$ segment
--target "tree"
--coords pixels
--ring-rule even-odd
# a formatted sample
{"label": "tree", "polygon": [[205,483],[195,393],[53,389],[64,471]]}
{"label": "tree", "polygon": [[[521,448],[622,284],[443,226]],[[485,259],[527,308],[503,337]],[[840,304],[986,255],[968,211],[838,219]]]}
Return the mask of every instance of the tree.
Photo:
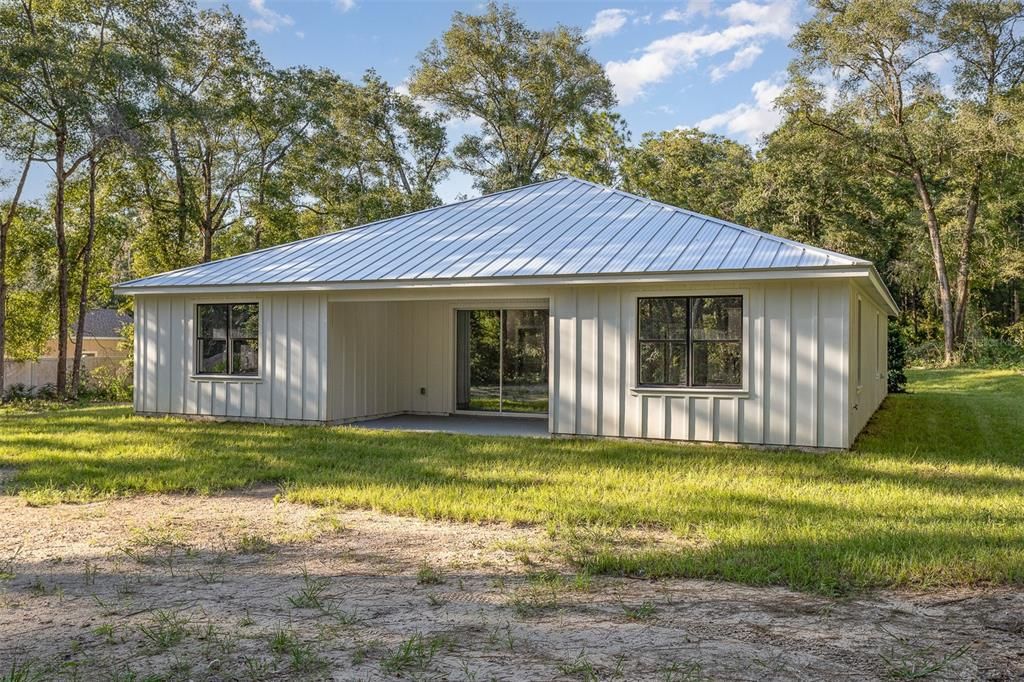
{"label": "tree", "polygon": [[57,254],[58,329],[57,393],[63,398],[67,393],[67,350],[69,319],[69,273],[71,262],[65,216],[66,186],[74,174],[102,146],[132,126],[135,76],[146,67],[131,49],[130,29],[152,10],[147,0],[105,0],[91,4],[23,1],[0,6],[0,102],[23,117],[36,129],[37,141],[54,173],[53,216]]}
{"label": "tree", "polygon": [[[153,269],[171,268],[213,259],[215,237],[241,218],[241,192],[268,159],[262,155],[274,153],[251,124],[261,103],[271,101],[274,95],[260,90],[273,77],[257,46],[247,37],[243,20],[226,9],[190,13],[179,21],[175,42],[157,45],[153,58],[161,67],[153,72],[151,87],[155,91],[158,115],[147,135],[136,142],[141,201],[147,207],[149,232],[142,236]],[[193,247],[193,237],[199,237],[198,254]]]}
{"label": "tree", "polygon": [[[829,133],[830,145],[863,150],[872,169],[911,185],[922,221],[935,278],[936,296],[943,324],[945,363],[953,363],[957,345],[963,336],[977,220],[1005,138],[997,132],[1008,124],[993,114],[999,98],[1021,86],[1023,47],[1013,30],[1022,15],[1020,3],[976,0],[816,0],[814,17],[800,28],[792,44],[801,54],[791,67],[792,83],[784,99],[789,109]],[[947,96],[929,66],[938,54],[953,62],[956,96]],[[823,84],[818,79],[822,71],[829,72],[840,88],[836,103],[826,107]],[[956,283],[952,285],[947,262],[952,259],[956,268]]]}
{"label": "tree", "polygon": [[907,224],[917,218],[913,211],[913,195],[906,183],[873,172],[867,155],[859,148],[840,145],[827,154],[821,152],[829,147],[831,133],[807,122],[801,115],[789,115],[765,140],[751,168],[750,183],[742,189],[739,211],[749,224],[784,237],[865,258],[875,263],[891,285],[898,279],[890,271],[890,265],[906,256]]}
{"label": "tree", "polygon": [[318,222],[318,231],[342,228],[430,207],[440,203],[435,189],[451,167],[446,153],[447,139],[441,114],[428,112],[410,97],[395,90],[373,71],[368,71],[358,85],[337,78],[328,91],[330,106],[325,121],[315,127],[307,143],[301,145],[291,161],[291,172],[300,191],[295,202]]}
{"label": "tree", "polygon": [[623,118],[618,114],[601,111],[584,117],[567,137],[557,155],[550,156],[541,164],[541,176],[550,178],[568,175],[599,184],[618,187],[623,184],[623,166],[629,150],[630,134]]}
{"label": "tree", "polygon": [[534,182],[547,159],[558,156],[591,115],[608,110],[615,102],[611,84],[600,64],[589,55],[580,31],[561,26],[549,31],[534,31],[525,26],[510,7],[491,3],[481,16],[456,12],[448,30],[422,53],[409,85],[413,95],[435,102],[456,118],[480,122],[481,133],[465,135],[454,149],[455,166],[472,175],[478,189],[489,192]]}
{"label": "tree", "polygon": [[695,129],[687,129],[645,134],[638,146],[627,154],[623,172],[625,189],[670,204],[733,221],[741,220],[738,204],[744,189],[750,182],[753,158],[749,148],[729,139]]}
{"label": "tree", "polygon": [[7,279],[8,242],[12,226],[17,215],[22,193],[33,161],[35,150],[35,134],[22,125],[17,112],[4,109],[0,114],[0,147],[4,152],[4,157],[20,159],[22,168],[17,178],[13,194],[8,201],[0,221],[0,397],[5,389],[5,369],[7,326],[8,292]]}

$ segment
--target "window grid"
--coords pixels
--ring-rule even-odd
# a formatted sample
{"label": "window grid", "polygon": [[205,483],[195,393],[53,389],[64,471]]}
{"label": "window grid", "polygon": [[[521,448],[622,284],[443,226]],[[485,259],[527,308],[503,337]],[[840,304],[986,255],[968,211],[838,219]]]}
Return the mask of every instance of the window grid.
{"label": "window grid", "polygon": [[[196,330],[195,375],[224,375],[254,377],[259,375],[259,306],[257,302],[222,304],[196,304]],[[218,318],[223,326],[223,333],[214,333],[216,329],[204,329],[206,323],[215,328]],[[242,358],[248,353],[253,360],[247,368]],[[206,360],[214,360],[212,368],[206,368]],[[221,349],[219,353],[208,354],[210,348]],[[218,355],[222,356],[222,360],[216,361]],[[241,331],[243,324],[247,329]]]}
{"label": "window grid", "polygon": [[[737,388],[742,386],[743,340],[742,321],[737,334],[713,339],[694,339],[695,319],[698,308],[695,302],[731,300],[738,302],[742,317],[742,296],[728,295],[724,296],[683,296],[641,297],[637,299],[637,378],[639,387],[684,387]],[[717,344],[721,346],[737,346],[739,353],[739,370],[733,383],[695,382],[695,348],[702,346],[706,349]],[[684,307],[686,323],[681,334],[656,337],[645,333],[644,305],[659,301],[673,302]],[[661,347],[662,381],[645,381],[643,374],[644,369],[643,350],[645,345]],[[667,382],[674,345],[684,345],[685,369],[679,373],[684,375],[679,382]],[[703,357],[707,359],[706,352]]]}

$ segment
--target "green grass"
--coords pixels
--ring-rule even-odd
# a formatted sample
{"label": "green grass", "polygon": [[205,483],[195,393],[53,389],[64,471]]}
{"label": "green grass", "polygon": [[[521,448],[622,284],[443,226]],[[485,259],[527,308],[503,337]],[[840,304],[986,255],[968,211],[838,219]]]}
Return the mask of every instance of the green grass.
{"label": "green grass", "polygon": [[17,469],[7,489],[38,505],[153,492],[205,493],[263,483],[282,484],[289,501],[333,504],[429,518],[547,524],[559,538],[606,537],[623,528],[667,529],[681,539],[677,546],[598,542],[581,548],[576,557],[583,571],[651,576],[694,576],[836,593],[876,586],[932,587],[983,584],[1024,584],[1024,377],[1017,371],[933,371],[911,372],[911,394],[890,397],[850,453],[803,453],[626,441],[517,439],[369,431],[343,427],[280,427],[133,417],[123,406],[0,415],[0,467]]}

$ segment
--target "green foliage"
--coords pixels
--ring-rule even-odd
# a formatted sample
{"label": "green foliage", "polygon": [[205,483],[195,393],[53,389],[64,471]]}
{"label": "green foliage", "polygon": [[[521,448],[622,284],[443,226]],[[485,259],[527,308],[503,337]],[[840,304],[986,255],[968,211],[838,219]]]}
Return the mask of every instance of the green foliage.
{"label": "green foliage", "polygon": [[544,32],[528,28],[511,7],[490,2],[480,16],[456,11],[450,27],[421,53],[418,67],[411,76],[410,89],[414,95],[439,103],[452,117],[480,120],[481,133],[465,135],[453,150],[455,165],[472,176],[477,187],[486,193],[537,181],[542,165],[566,149],[576,160],[569,165],[588,165],[579,153],[579,140],[613,124],[611,119],[597,120],[592,117],[608,111],[615,102],[612,86],[601,65],[589,55],[581,31],[561,26]]}
{"label": "green foliage", "polygon": [[627,190],[676,206],[737,222],[741,221],[738,203],[745,187],[750,184],[753,159],[749,148],[729,139],[694,129],[686,129],[645,134],[639,145],[627,154],[623,167],[624,185]]}
{"label": "green foliage", "polygon": [[[290,427],[135,417],[126,408],[98,407],[41,413],[0,413],[0,464],[18,472],[8,487],[32,503],[70,502],[155,492],[207,493],[261,483],[283,485],[289,500],[448,520],[542,524],[551,528],[554,538],[570,540],[579,572],[710,578],[836,593],[872,586],[947,587],[990,584],[1024,585],[1024,529],[1019,511],[1024,503],[1024,423],[1020,418],[1024,379],[1019,371],[908,371],[910,393],[890,395],[850,453],[801,452],[609,440],[497,438],[368,430],[349,427]],[[636,529],[662,529],[650,543],[634,540]],[[602,541],[600,537],[629,530],[630,541]]]}
{"label": "green foliage", "polygon": [[891,320],[888,325],[888,344],[887,365],[888,369],[887,382],[888,393],[903,393],[906,389],[907,378],[905,373],[907,348],[902,328],[897,320]]}

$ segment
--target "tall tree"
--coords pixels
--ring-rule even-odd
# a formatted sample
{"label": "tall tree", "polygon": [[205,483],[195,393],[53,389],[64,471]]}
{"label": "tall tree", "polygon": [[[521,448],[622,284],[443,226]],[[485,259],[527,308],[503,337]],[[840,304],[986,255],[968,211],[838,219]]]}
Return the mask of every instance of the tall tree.
{"label": "tall tree", "polygon": [[750,182],[753,157],[749,148],[732,140],[695,129],[687,129],[645,134],[639,145],[628,153],[624,165],[624,185],[628,190],[663,202],[734,221],[741,220],[738,204],[744,189]]}
{"label": "tall tree", "polygon": [[391,87],[372,70],[364,75],[361,85],[337,79],[330,89],[330,105],[326,120],[316,126],[308,141],[291,160],[291,173],[298,178],[296,204],[315,217],[319,231],[342,228],[430,207],[439,203],[435,188],[451,168],[442,114],[428,112],[412,98]]}
{"label": "tall tree", "polygon": [[35,148],[35,135],[33,131],[25,129],[17,112],[5,109],[0,111],[0,147],[5,158],[16,159],[21,162],[21,172],[16,178],[12,196],[8,199],[4,212],[0,219],[0,397],[5,389],[5,369],[7,326],[8,292],[7,277],[8,243],[13,222],[17,216],[23,190],[34,158]]}
{"label": "tall tree", "polygon": [[[801,54],[791,67],[792,84],[785,98],[791,111],[799,112],[808,122],[830,133],[830,143],[864,150],[873,169],[912,185],[934,271],[937,299],[943,323],[945,363],[953,363],[957,346],[963,334],[976,223],[998,153],[999,135],[978,135],[979,127],[990,132],[1003,123],[991,113],[998,97],[1022,84],[1022,46],[1013,31],[1021,16],[1021,3],[971,0],[815,0],[815,16],[800,28],[792,44]],[[956,97],[947,97],[930,67],[938,54],[954,63]],[[818,77],[825,70],[840,86],[836,103],[826,105],[823,86]],[[956,282],[952,284],[948,264],[952,258],[956,268]]]}
{"label": "tall tree", "polygon": [[615,102],[612,86],[601,65],[590,56],[580,30],[560,26],[546,32],[529,29],[510,7],[490,3],[481,16],[455,12],[451,26],[420,55],[418,68],[413,72],[409,90],[415,95],[437,103],[454,117],[479,122],[481,133],[465,135],[454,149],[455,165],[473,176],[476,186],[483,191],[494,191],[535,181],[545,160],[558,155],[589,116],[608,110]]}
{"label": "tall tree", "polygon": [[134,89],[124,85],[142,65],[129,52],[130,41],[121,39],[149,10],[148,1],[108,0],[92,3],[23,0],[0,5],[0,101],[31,122],[54,176],[53,199],[54,236],[57,250],[58,332],[57,392],[63,397],[67,392],[67,349],[69,325],[69,274],[71,263],[65,215],[66,188],[70,179],[92,155],[96,145],[105,145],[132,117],[131,102],[121,97]]}
{"label": "tall tree", "polygon": [[154,58],[163,66],[155,74],[154,86],[160,115],[149,135],[138,141],[141,197],[147,208],[153,233],[143,237],[148,244],[162,253],[153,267],[160,269],[185,265],[197,260],[192,245],[196,236],[199,240],[198,258],[205,262],[213,258],[215,237],[241,218],[241,192],[264,162],[263,152],[273,153],[261,142],[259,132],[250,125],[254,110],[273,95],[259,89],[269,78],[269,68],[255,43],[247,37],[243,20],[228,10],[203,10],[182,18],[175,43],[155,48]]}

